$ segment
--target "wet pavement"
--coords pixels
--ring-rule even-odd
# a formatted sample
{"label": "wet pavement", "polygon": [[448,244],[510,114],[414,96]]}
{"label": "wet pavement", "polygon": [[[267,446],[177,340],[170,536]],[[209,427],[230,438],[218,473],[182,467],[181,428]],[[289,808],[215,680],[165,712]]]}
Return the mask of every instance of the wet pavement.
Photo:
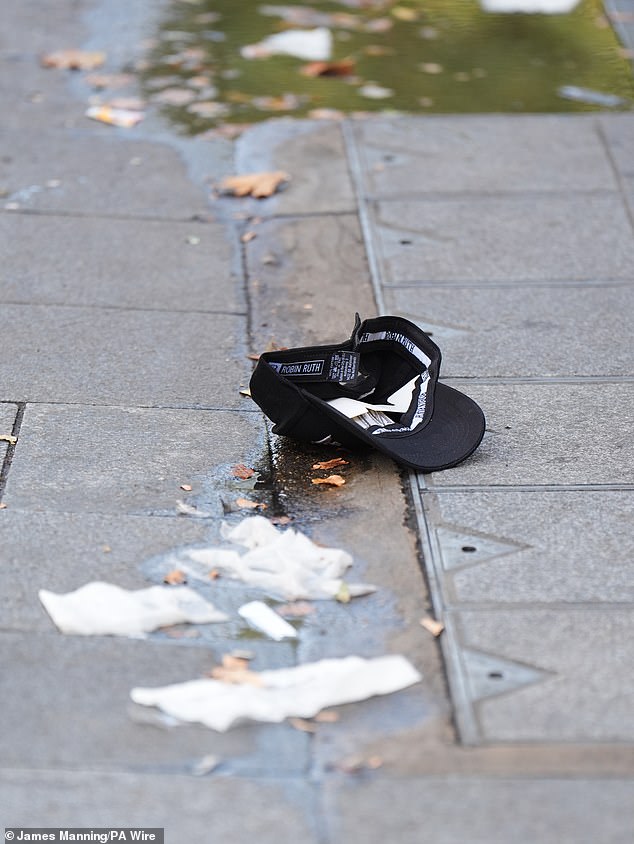
{"label": "wet pavement", "polygon": [[[76,44],[109,51],[112,72],[141,57],[139,42],[153,31],[161,9],[154,4],[67,2],[22,4],[0,41],[7,118],[0,130],[0,327],[0,434],[17,435],[17,444],[0,441],[0,556],[4,710],[0,803],[3,826],[165,826],[167,841],[417,842],[429,838],[441,844],[630,842],[633,825],[632,622],[632,398],[634,374],[628,315],[632,311],[634,198],[633,114],[387,117],[339,122],[276,120],[255,126],[236,141],[179,137],[156,112],[131,131],[87,121],[80,78],[38,67],[40,52]],[[280,442],[242,390],[249,380],[252,354],[266,348],[346,339],[356,312],[402,314],[430,332],[443,350],[443,377],[477,399],[487,413],[487,433],[478,453],[456,469],[425,476],[401,471],[383,456]],[[235,499],[244,493],[319,541],[353,554],[355,579],[377,584],[377,593],[345,604],[322,602],[299,625],[298,643],[268,641],[237,623],[155,633],[142,640],[62,636],[39,604],[37,590],[69,591],[95,579],[135,589],[160,582],[178,548],[217,541],[222,521],[236,522]],[[423,674],[423,682],[403,692],[339,708],[340,719],[307,733],[287,724],[243,726],[221,735],[197,726],[173,726],[129,700],[130,689],[198,678],[236,646],[254,652],[253,669],[285,667],[325,657],[404,653]],[[218,198],[212,188],[225,174],[282,168],[293,176],[287,189],[266,200]],[[202,590],[227,612],[259,594],[249,586],[220,582]],[[344,455],[340,489],[312,486],[313,462]],[[238,462],[256,468],[260,480],[243,486],[231,473]],[[427,613],[443,620],[445,632],[436,641],[418,622]],[[207,513],[204,519],[176,514],[177,498]],[[221,762],[210,774],[195,776],[209,753]]]}

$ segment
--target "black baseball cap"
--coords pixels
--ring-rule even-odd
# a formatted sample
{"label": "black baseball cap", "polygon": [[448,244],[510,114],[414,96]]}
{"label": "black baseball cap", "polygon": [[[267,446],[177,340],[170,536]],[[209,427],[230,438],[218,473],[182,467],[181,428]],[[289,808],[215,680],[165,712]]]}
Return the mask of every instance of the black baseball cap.
{"label": "black baseball cap", "polygon": [[479,406],[465,394],[438,381],[441,359],[439,347],[414,323],[398,316],[381,316],[361,321],[357,313],[351,338],[339,344],[304,347],[267,352],[261,355],[250,381],[250,395],[274,424],[273,432],[302,441],[325,443],[334,442],[353,448],[363,443],[385,453],[404,466],[423,472],[431,472],[453,467],[471,455],[481,442],[485,428],[485,418]]}

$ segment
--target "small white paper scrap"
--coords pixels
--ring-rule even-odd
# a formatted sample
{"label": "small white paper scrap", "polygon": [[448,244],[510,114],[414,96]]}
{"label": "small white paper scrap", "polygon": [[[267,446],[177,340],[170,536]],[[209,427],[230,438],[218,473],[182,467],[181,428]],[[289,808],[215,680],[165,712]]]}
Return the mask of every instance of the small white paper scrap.
{"label": "small white paper scrap", "polygon": [[208,623],[225,621],[229,618],[187,586],[156,586],[130,591],[109,583],[96,581],[89,583],[70,593],[60,594],[43,589],[39,590],[38,597],[60,631],[67,634],[86,635],[114,635],[139,637],[160,627],[181,623]]}
{"label": "small white paper scrap", "polygon": [[257,43],[242,47],[240,52],[243,58],[250,59],[265,58],[275,54],[290,55],[308,61],[328,60],[331,56],[333,40],[331,31],[323,26],[311,30],[293,29],[274,34]]}
{"label": "small white paper scrap", "polygon": [[288,717],[311,718],[323,709],[331,706],[364,700],[377,695],[386,695],[413,685],[422,679],[420,673],[402,655],[391,655],[372,659],[350,656],[338,659],[327,659],[290,668],[259,672],[262,686],[251,684],[234,684],[212,679],[202,679],[161,687],[132,689],[131,698],[137,704],[157,707],[165,713],[184,722],[197,722],[222,733],[240,722],[249,721],[279,723]]}
{"label": "small white paper scrap", "polygon": [[248,623],[256,629],[264,633],[274,640],[279,641],[285,638],[297,638],[297,632],[294,627],[286,621],[267,605],[260,601],[253,601],[241,606],[238,610],[239,615],[245,619]]}

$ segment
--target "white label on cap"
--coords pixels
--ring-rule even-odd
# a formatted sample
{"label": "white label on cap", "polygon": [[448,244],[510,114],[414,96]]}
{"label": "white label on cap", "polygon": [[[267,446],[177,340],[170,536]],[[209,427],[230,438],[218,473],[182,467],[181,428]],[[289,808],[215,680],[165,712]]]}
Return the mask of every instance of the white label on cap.
{"label": "white label on cap", "polygon": [[371,432],[373,435],[385,433],[394,433],[409,432],[415,430],[418,425],[423,421],[425,413],[427,397],[427,391],[430,381],[429,373],[426,371],[420,380],[420,392],[418,397],[416,410],[409,426],[393,427],[381,427],[376,429]]}
{"label": "white label on cap", "polygon": [[396,342],[400,344],[405,348],[414,356],[428,367],[431,363],[431,359],[405,335],[399,332],[391,331],[379,331],[381,332],[366,333],[362,335],[359,341],[361,343],[370,342],[380,340],[384,340]]}

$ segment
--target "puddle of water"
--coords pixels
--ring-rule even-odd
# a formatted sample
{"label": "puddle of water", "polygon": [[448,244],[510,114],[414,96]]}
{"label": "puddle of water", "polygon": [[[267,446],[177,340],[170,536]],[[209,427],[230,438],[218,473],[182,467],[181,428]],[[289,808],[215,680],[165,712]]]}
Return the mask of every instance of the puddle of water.
{"label": "puddle of water", "polygon": [[[146,95],[161,105],[169,118],[193,135],[223,122],[248,123],[279,115],[305,116],[317,109],[335,109],[347,113],[390,110],[410,113],[557,112],[600,110],[605,104],[563,98],[557,91],[565,85],[634,100],[634,84],[630,64],[598,0],[584,0],[568,15],[493,14],[484,12],[476,0],[347,0],[343,2],[297,2],[292,6],[230,0],[178,0],[161,27],[142,76]],[[338,77],[308,77],[299,72],[306,62],[288,55],[246,60],[239,49],[292,26],[310,28],[325,23],[334,35],[332,60],[352,59],[353,73]],[[383,90],[390,94],[378,100],[365,95]]]}

